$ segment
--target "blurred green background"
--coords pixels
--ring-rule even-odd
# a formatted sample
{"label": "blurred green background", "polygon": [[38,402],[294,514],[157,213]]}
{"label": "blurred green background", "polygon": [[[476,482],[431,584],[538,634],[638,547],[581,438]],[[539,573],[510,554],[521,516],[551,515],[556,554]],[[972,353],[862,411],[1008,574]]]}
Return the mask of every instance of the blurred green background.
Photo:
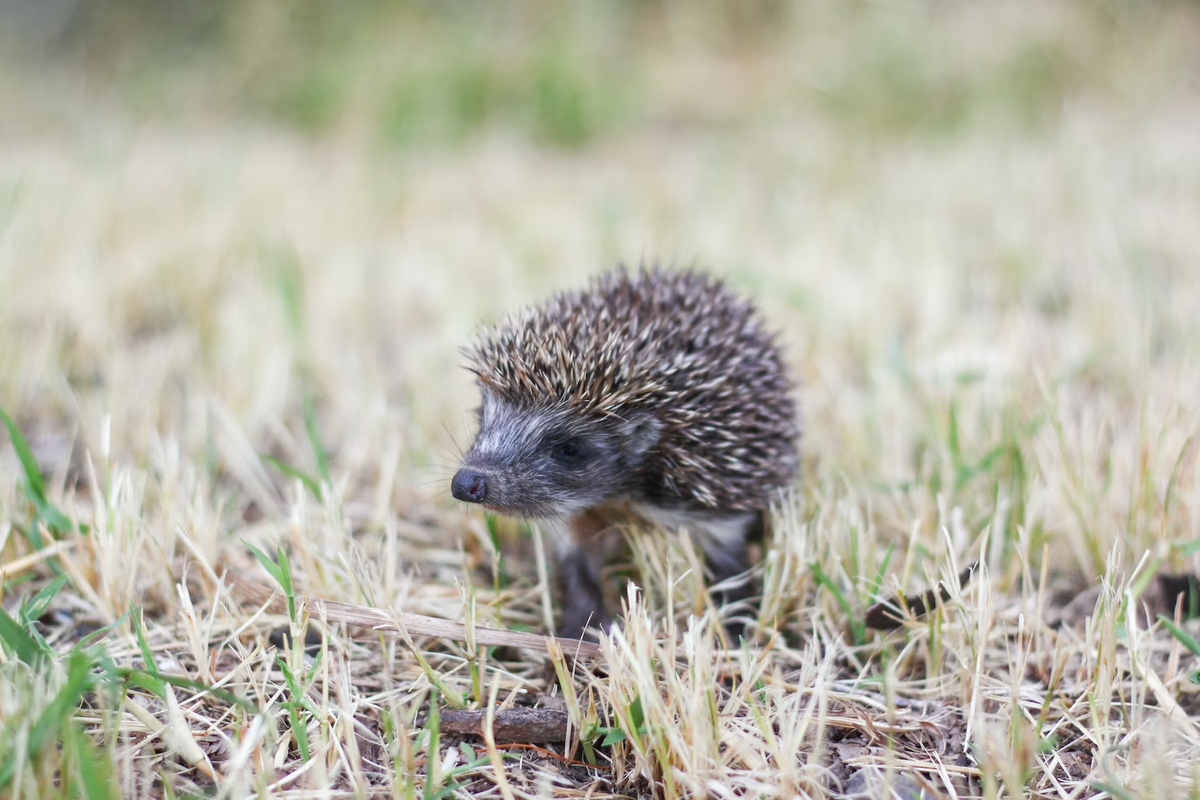
{"label": "blurred green background", "polygon": [[[944,138],[981,125],[1023,135],[1053,124],[1071,99],[1092,93],[1154,94],[1164,68],[1195,69],[1184,43],[1196,33],[1195,4],[1121,2],[1069,3],[982,3],[594,2],[294,3],[264,2],[6,0],[0,5],[9,70],[18,62],[35,73],[79,71],[88,91],[110,93],[144,115],[236,114],[313,136],[357,136],[383,148],[436,145],[452,147],[494,131],[568,149],[592,146],[647,125],[679,130],[715,125],[729,132],[800,115],[834,126],[848,136]],[[1156,52],[1139,52],[1138,40]]]}

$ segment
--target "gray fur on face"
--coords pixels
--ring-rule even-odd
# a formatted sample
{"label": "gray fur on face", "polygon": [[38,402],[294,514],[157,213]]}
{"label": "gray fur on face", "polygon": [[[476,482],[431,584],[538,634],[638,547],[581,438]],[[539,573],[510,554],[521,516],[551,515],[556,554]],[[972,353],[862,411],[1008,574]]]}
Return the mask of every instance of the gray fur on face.
{"label": "gray fur on face", "polygon": [[646,454],[657,441],[659,426],[651,417],[584,419],[566,405],[524,408],[507,402],[484,389],[479,415],[479,433],[460,466],[482,475],[486,485],[485,506],[502,513],[529,518],[559,518],[603,503],[634,490],[637,474]]}

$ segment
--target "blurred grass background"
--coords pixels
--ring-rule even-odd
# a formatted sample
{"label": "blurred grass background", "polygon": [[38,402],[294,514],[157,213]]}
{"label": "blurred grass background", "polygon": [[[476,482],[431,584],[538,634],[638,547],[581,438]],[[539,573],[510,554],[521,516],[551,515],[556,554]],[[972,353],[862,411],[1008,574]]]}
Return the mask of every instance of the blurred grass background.
{"label": "blurred grass background", "polygon": [[548,145],[579,148],[655,126],[719,126],[730,132],[798,117],[830,125],[848,135],[873,139],[956,137],[983,126],[994,134],[1033,135],[1060,120],[1066,102],[1141,95],[1147,104],[1172,88],[1161,79],[1174,70],[1182,80],[1188,67],[1195,22],[1189,4],[1116,2],[990,7],[936,3],[635,2],[595,3],[371,3],[342,7],[309,2],[99,2],[5,0],[7,66],[23,61],[42,76],[65,73],[145,117],[185,118],[199,114],[231,114],[315,136],[357,135],[382,148],[465,145],[495,130]]}

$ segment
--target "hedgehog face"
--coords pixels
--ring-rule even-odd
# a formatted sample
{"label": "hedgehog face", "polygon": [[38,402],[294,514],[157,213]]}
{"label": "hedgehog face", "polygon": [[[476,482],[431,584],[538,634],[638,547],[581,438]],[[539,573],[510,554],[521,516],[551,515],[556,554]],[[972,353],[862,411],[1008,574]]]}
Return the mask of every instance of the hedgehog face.
{"label": "hedgehog face", "polygon": [[658,439],[660,426],[652,417],[585,419],[562,405],[525,407],[511,403],[484,389],[479,416],[479,432],[452,482],[452,495],[459,500],[480,504],[496,512],[529,518],[559,518],[615,500],[630,491],[639,468]]}

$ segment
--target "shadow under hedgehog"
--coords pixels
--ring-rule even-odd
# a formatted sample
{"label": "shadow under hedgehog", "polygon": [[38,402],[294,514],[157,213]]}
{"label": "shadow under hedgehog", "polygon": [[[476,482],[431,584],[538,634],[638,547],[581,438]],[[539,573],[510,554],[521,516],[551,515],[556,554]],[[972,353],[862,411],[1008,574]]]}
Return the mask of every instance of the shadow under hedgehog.
{"label": "shadow under hedgehog", "polygon": [[[785,372],[775,336],[763,326],[753,305],[711,276],[692,270],[642,269],[633,274],[620,267],[596,277],[585,290],[560,293],[482,333],[473,347],[464,351],[482,392],[478,433],[452,481],[452,496],[502,514],[549,521],[553,530],[562,613],[559,636],[578,639],[589,625],[606,632],[613,620],[605,608],[601,577],[608,541],[621,523],[640,519],[662,528],[688,531],[703,547],[710,580],[719,583],[748,569],[747,543],[761,534],[770,500],[794,480],[798,467],[798,420],[792,384]],[[744,599],[745,589],[721,599]]]}

